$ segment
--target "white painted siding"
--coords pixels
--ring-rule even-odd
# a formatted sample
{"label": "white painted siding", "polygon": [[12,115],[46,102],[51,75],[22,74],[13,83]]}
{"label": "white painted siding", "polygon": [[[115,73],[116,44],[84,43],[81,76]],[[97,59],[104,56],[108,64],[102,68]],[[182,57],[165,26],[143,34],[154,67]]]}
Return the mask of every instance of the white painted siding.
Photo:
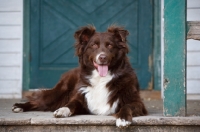
{"label": "white painted siding", "polygon": [[22,92],[22,56],[23,44],[22,40],[23,22],[23,0],[0,0],[0,98],[21,98]]}
{"label": "white painted siding", "polygon": [[[193,94],[200,94],[200,41],[194,40],[187,40],[187,93],[192,95]],[[187,21],[200,21],[200,0],[187,0]],[[195,95],[195,99],[200,99],[200,95],[196,96]],[[188,97],[193,99],[192,96],[188,96]]]}

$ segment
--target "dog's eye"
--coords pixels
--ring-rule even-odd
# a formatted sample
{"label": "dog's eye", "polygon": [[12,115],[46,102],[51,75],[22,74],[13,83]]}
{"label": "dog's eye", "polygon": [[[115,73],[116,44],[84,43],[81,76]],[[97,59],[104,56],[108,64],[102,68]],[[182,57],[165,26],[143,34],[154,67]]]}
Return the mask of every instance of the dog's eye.
{"label": "dog's eye", "polygon": [[97,44],[93,44],[92,47],[93,48],[95,49],[99,47],[98,46]]}
{"label": "dog's eye", "polygon": [[109,44],[108,45],[107,47],[110,49],[113,48],[113,45]]}

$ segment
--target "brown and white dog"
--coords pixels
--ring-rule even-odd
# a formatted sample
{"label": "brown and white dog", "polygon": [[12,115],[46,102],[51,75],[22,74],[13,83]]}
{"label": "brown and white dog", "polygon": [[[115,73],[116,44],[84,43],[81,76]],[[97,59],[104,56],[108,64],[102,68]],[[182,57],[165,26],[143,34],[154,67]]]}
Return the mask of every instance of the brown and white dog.
{"label": "brown and white dog", "polygon": [[13,112],[38,111],[54,111],[54,117],[61,118],[76,115],[84,114],[107,115],[113,115],[117,118],[116,122],[116,126],[121,127],[125,127],[131,124],[133,118],[131,117],[147,115],[147,111],[139,95],[139,84],[136,75],[131,67],[129,60],[127,56],[128,51],[128,47],[126,38],[129,33],[124,28],[116,26],[110,26],[105,33],[96,32],[94,26],[86,26],[75,32],[74,36],[76,40],[75,49],[76,47],[76,54],[79,58],[80,67],[71,70],[63,75],[61,79],[53,89],[47,90],[42,90],[35,92],[30,96],[28,98],[29,101],[25,103],[18,103],[14,104],[12,110]]}

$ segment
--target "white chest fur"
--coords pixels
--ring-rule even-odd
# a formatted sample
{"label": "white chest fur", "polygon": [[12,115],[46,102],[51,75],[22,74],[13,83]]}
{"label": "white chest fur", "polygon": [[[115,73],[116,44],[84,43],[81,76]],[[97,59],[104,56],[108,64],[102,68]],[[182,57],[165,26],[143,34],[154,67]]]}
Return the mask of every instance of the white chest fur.
{"label": "white chest fur", "polygon": [[100,77],[97,71],[95,69],[92,74],[89,78],[90,82],[92,86],[84,87],[81,88],[80,91],[81,92],[85,94],[85,99],[86,97],[88,107],[90,111],[92,114],[101,115],[109,115],[115,113],[115,110],[117,106],[118,102],[118,100],[114,102],[112,106],[111,107],[108,103],[109,96],[111,92],[106,88],[106,84],[114,77],[108,73],[107,76],[103,77]]}

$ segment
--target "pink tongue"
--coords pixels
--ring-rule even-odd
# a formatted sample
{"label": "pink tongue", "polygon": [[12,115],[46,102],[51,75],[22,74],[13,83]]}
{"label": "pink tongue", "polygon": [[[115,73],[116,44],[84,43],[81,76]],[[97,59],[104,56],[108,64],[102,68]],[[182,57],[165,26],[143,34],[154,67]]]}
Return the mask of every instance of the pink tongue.
{"label": "pink tongue", "polygon": [[108,71],[108,66],[106,65],[98,65],[98,69],[99,75],[103,77],[107,75]]}

